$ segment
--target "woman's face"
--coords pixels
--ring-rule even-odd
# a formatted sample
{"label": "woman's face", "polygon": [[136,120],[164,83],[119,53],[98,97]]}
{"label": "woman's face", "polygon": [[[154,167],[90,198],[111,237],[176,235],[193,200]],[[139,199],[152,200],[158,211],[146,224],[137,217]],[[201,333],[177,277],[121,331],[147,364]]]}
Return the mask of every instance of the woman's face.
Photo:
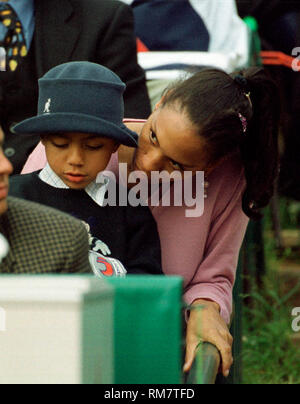
{"label": "woman's face", "polygon": [[204,140],[198,135],[196,130],[185,114],[174,107],[165,106],[157,109],[151,116],[145,125],[140,136],[139,142],[139,146],[136,152],[133,164],[133,170],[144,171],[149,177],[152,171],[166,171],[171,173],[177,170],[182,172],[191,170],[194,174],[198,171],[205,171],[208,169],[205,157],[205,153]]}

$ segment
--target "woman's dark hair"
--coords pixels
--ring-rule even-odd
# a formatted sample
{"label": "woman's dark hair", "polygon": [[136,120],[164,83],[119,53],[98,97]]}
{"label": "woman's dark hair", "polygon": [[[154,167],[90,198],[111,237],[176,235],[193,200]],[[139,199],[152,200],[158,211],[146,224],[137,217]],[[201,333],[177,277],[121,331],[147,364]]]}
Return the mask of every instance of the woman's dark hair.
{"label": "woman's dark hair", "polygon": [[216,163],[240,150],[241,157],[244,165],[247,185],[243,198],[243,209],[246,215],[253,219],[261,218],[260,209],[268,205],[273,194],[275,182],[279,171],[279,154],[278,139],[280,112],[279,92],[277,86],[262,68],[252,68],[230,75],[217,69],[205,69],[185,81],[178,83],[165,94],[162,106],[171,105],[175,106],[186,113],[191,122],[199,129],[199,135],[205,139],[206,151],[209,159],[207,164],[212,166]]}

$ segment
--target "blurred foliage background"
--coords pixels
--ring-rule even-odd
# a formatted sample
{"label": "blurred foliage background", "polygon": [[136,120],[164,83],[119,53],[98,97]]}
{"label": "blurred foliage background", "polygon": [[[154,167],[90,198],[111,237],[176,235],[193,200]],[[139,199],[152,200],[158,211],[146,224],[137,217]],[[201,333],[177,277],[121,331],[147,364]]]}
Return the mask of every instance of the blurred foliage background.
{"label": "blurred foliage background", "polygon": [[300,333],[295,333],[292,329],[292,309],[300,306],[300,202],[280,197],[279,202],[280,236],[280,246],[274,232],[274,225],[270,209],[266,211],[264,222],[264,237],[266,260],[266,271],[259,286],[253,279],[248,279],[251,285],[248,293],[244,296],[243,333],[243,383],[248,384],[300,384]]}

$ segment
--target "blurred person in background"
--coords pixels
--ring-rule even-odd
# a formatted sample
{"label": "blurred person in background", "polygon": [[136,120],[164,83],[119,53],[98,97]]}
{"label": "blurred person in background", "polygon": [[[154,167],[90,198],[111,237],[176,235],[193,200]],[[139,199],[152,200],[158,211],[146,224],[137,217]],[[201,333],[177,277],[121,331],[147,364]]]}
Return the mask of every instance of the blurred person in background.
{"label": "blurred person in background", "polygon": [[246,26],[238,15],[236,5],[234,0],[227,0],[226,2],[218,0],[179,0],[175,1],[165,0],[122,0],[125,4],[130,4],[133,9],[135,20],[135,32],[137,37],[152,51],[193,51],[216,52],[228,53],[237,51],[246,63],[245,57]]}
{"label": "blurred person in background", "polygon": [[25,140],[13,134],[12,129],[15,124],[35,114],[38,96],[37,80],[49,70],[57,65],[71,61],[88,61],[104,65],[116,73],[128,85],[124,96],[125,100],[125,116],[130,117],[146,118],[150,113],[150,104],[146,86],[144,72],[137,63],[136,42],[134,34],[133,17],[130,7],[117,1],[109,0],[12,0],[8,1],[0,1],[0,47],[5,48],[7,57],[6,62],[6,71],[0,73],[0,124],[5,134],[4,152],[14,166],[14,173],[19,173],[28,156],[39,141],[39,136],[30,136]]}
{"label": "blurred person in background", "polygon": [[[218,0],[121,0],[132,7],[135,18],[135,34],[138,39],[139,63],[147,72],[147,83],[153,108],[160,99],[164,89],[173,81],[186,75],[194,73],[206,66],[221,68],[229,72],[245,67],[248,61],[248,30],[246,25],[238,15],[235,0],[224,1]],[[159,50],[159,55],[154,54]]]}

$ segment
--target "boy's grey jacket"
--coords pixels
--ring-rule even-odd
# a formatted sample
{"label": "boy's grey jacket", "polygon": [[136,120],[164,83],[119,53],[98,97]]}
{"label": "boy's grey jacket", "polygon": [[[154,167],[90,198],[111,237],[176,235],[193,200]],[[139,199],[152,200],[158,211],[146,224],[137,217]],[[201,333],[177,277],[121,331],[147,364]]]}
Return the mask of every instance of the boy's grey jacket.
{"label": "boy's grey jacket", "polygon": [[8,210],[4,215],[0,217],[0,231],[8,240],[10,247],[9,253],[0,266],[0,273],[5,274],[38,274],[61,273],[92,273],[88,260],[88,235],[83,225],[75,219],[51,208],[46,207],[30,202],[24,201],[16,198],[8,197]]}

